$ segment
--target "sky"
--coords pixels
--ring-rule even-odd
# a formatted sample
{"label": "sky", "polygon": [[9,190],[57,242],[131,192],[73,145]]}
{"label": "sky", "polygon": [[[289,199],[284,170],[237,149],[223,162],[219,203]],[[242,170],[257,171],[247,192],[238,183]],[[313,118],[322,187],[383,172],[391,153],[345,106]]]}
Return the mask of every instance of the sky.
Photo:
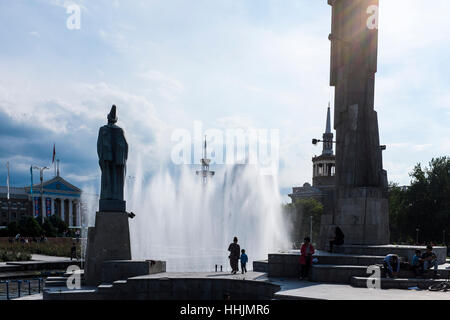
{"label": "sky", "polygon": [[[6,161],[10,162],[11,186],[29,185],[29,165],[51,166],[53,143],[61,163],[61,176],[79,187],[98,186],[100,175],[96,151],[98,128],[106,123],[106,116],[113,103],[118,107],[119,126],[124,128],[130,147],[129,176],[142,164],[148,174],[166,168],[174,168],[170,155],[174,145],[171,136],[177,129],[192,131],[196,122],[206,129],[254,128],[280,131],[278,183],[285,200],[292,187],[312,180],[312,157],[321,153],[321,147],[311,145],[311,138],[320,138],[325,128],[326,107],[334,95],[329,83],[331,8],[325,0],[126,0],[77,0],[2,0],[0,7],[0,184],[6,184]],[[406,186],[410,183],[409,173],[418,162],[425,165],[434,157],[450,155],[450,62],[450,2],[446,0],[380,0],[378,72],[376,76],[375,108],[378,113],[381,144],[388,145],[382,156],[389,180]],[[69,29],[66,22],[72,15],[66,8],[75,3],[80,9],[80,29]],[[46,180],[54,175],[52,170],[45,173]]]}

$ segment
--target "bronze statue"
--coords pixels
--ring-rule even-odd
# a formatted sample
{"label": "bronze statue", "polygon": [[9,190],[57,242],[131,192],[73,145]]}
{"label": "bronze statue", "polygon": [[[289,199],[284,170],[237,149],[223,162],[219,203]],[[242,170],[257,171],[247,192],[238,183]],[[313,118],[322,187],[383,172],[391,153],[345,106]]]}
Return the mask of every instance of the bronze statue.
{"label": "bronze statue", "polygon": [[126,171],[126,163],[128,155],[128,145],[124,135],[124,130],[115,124],[118,119],[116,115],[116,106],[113,105],[107,118],[108,124],[100,128],[97,143],[97,149],[99,160],[99,164],[102,172],[101,181],[100,211],[125,211],[124,190],[124,186]]}

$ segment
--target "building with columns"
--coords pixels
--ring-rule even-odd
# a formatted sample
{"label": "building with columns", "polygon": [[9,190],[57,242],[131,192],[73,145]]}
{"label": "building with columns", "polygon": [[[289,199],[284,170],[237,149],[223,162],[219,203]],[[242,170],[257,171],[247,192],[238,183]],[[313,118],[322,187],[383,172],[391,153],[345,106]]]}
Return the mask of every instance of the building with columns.
{"label": "building with columns", "polygon": [[45,217],[49,217],[55,215],[62,219],[70,227],[75,228],[79,228],[82,222],[81,219],[83,207],[81,200],[81,196],[82,190],[65,180],[59,174],[50,180],[44,181],[43,186],[43,192],[44,202],[42,200],[40,183],[32,186],[33,195],[30,186],[19,188],[16,187],[10,188],[10,200],[7,199],[7,187],[3,186],[0,187],[0,225],[6,225],[12,221],[19,221],[22,217],[27,216],[40,217],[43,211]]}

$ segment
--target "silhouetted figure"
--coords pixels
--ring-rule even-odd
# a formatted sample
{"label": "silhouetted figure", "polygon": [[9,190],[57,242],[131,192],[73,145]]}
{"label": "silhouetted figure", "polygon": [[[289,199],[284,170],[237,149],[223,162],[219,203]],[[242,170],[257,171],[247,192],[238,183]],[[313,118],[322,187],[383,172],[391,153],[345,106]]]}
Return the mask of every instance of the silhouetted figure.
{"label": "silhouetted figure", "polygon": [[72,243],[71,251],[71,255],[70,260],[74,259],[77,260],[77,252],[76,252],[77,250],[75,242]]}
{"label": "silhouetted figure", "polygon": [[335,237],[334,239],[330,241],[330,253],[332,253],[333,247],[333,246],[338,245],[343,245],[344,243],[344,234],[340,228],[341,227],[336,227],[335,232]]}
{"label": "silhouetted figure", "polygon": [[233,241],[234,242],[229,245],[228,251],[230,251],[229,260],[230,258],[230,265],[232,270],[232,274],[236,274],[238,271],[238,263],[240,256],[240,247],[237,243],[238,241],[237,237],[234,237]]}
{"label": "silhouetted figure", "polygon": [[[111,111],[108,115],[108,124],[100,128],[97,143],[97,149],[99,160],[99,164],[102,172],[101,179],[100,210],[102,212],[102,206],[106,205],[107,202],[112,200],[115,201],[123,202],[124,198],[124,188],[126,165],[128,154],[128,145],[124,135],[124,130],[115,124],[118,119],[116,113],[116,106],[112,105]],[[117,202],[113,202],[113,205],[117,205]]]}

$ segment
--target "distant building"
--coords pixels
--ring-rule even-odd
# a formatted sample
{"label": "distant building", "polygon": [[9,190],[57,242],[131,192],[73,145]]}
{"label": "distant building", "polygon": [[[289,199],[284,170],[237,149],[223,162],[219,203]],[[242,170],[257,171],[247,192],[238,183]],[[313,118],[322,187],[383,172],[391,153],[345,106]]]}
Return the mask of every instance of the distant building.
{"label": "distant building", "polygon": [[333,134],[331,131],[330,107],[328,107],[325,133],[323,135],[323,147],[322,154],[312,158],[313,166],[313,184],[306,183],[301,187],[293,187],[293,192],[289,196],[293,202],[298,199],[313,198],[321,202],[326,206],[330,205],[332,202],[334,192],[335,176],[335,156],[333,150]]}
{"label": "distant building", "polygon": [[0,186],[0,225],[6,225],[12,221],[18,221],[23,217],[27,216],[40,217],[43,211],[46,217],[55,215],[65,221],[69,227],[80,227],[81,223],[81,215],[84,206],[81,201],[81,196],[82,190],[60,177],[59,174],[53,178],[43,183],[44,208],[42,208],[41,188],[40,184],[33,185],[33,194],[31,194],[31,187],[10,187],[10,200],[7,199],[7,186]]}

